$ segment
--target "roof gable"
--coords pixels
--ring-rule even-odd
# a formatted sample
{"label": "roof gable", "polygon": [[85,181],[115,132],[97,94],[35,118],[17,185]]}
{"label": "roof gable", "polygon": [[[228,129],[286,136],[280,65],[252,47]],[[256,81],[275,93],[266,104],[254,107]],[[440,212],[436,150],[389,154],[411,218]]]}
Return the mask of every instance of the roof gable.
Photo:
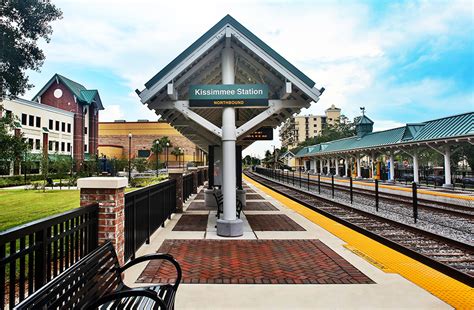
{"label": "roof gable", "polygon": [[103,107],[97,90],[87,90],[83,85],[72,80],[68,78],[56,73],[43,87],[33,98],[32,101],[37,101],[38,97],[39,97],[56,81],[60,82],[68,88],[73,94],[79,102],[86,105],[90,105],[96,103],[98,109],[103,110]]}
{"label": "roof gable", "polygon": [[218,31],[228,25],[229,25],[235,28],[259,47],[268,53],[272,57],[282,65],[294,74],[310,88],[314,87],[315,83],[308,77],[274,50],[255,35],[236,20],[228,14],[206,32],[160,71],[147,82],[145,84],[146,88],[150,88],[161,79],[182,61],[191,54],[210,38],[216,35]]}

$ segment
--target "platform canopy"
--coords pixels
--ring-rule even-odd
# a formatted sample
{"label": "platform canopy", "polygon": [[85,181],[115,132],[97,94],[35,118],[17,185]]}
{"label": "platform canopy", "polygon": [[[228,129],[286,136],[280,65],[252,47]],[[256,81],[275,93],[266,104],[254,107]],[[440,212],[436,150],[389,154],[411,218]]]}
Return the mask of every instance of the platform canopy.
{"label": "platform canopy", "polygon": [[142,102],[168,122],[185,136],[205,151],[209,145],[220,145],[222,136],[222,108],[189,107],[189,86],[194,85],[205,85],[222,84],[222,51],[227,41],[231,39],[231,44],[235,57],[234,67],[236,84],[265,84],[268,88],[268,106],[250,107],[241,107],[236,109],[236,128],[237,144],[245,148],[253,142],[244,138],[264,125],[275,128],[290,116],[309,106],[311,102],[317,102],[325,88],[316,88],[313,81],[229,15],[227,15],[148,81],[142,91],[136,91]]}

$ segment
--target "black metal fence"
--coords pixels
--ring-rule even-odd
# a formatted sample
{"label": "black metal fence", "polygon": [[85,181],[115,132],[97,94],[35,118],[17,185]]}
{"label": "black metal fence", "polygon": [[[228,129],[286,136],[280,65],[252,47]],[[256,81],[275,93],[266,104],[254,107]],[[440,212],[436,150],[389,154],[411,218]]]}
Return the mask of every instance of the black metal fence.
{"label": "black metal fence", "polygon": [[10,229],[0,233],[0,309],[4,309],[7,304],[10,309],[43,286],[53,278],[93,250],[98,246],[98,204],[76,209]]}
{"label": "black metal fence", "polygon": [[193,191],[193,181],[194,183],[193,177],[193,173],[186,175],[183,178],[183,201],[187,201],[185,200],[190,197]]}
{"label": "black metal fence", "polygon": [[125,260],[135,257],[136,250],[146,242],[149,243],[150,237],[160,226],[164,226],[165,221],[170,218],[171,214],[175,212],[176,206],[176,180],[172,179],[138,190],[131,192],[125,194]]}

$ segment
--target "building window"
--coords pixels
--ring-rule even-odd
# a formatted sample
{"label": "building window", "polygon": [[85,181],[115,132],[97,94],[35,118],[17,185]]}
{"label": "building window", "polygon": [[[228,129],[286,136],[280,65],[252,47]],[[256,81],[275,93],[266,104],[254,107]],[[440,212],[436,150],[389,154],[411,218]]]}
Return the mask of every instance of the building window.
{"label": "building window", "polygon": [[32,148],[33,150],[34,142],[32,138],[31,138],[28,139],[28,144],[31,150]]}
{"label": "building window", "polygon": [[61,124],[61,130],[62,132],[66,132],[66,125],[63,121]]}
{"label": "building window", "polygon": [[87,145],[85,143],[84,148],[84,152],[87,152]]}
{"label": "building window", "polygon": [[60,123],[61,122],[57,121],[55,123],[55,130],[58,131],[60,130]]}
{"label": "building window", "polygon": [[50,119],[49,122],[49,129],[52,130],[54,129],[54,124],[53,126],[54,121]]}
{"label": "building window", "polygon": [[52,151],[53,149],[53,141],[49,141],[48,146],[49,151]]}
{"label": "building window", "polygon": [[150,150],[138,150],[138,157],[145,158],[149,157],[150,155]]}
{"label": "building window", "polygon": [[71,152],[71,144],[69,143],[67,143],[67,152]]}
{"label": "building window", "polygon": [[88,128],[86,127],[84,127],[84,134],[87,135],[88,133]]}
{"label": "building window", "polygon": [[56,152],[59,151],[59,141],[55,141],[55,150]]}
{"label": "building window", "polygon": [[31,126],[34,126],[34,116],[33,115],[29,115],[29,124],[27,125]]}
{"label": "building window", "polygon": [[38,117],[37,115],[36,120],[36,127],[40,128],[41,126],[41,117]]}
{"label": "building window", "polygon": [[6,118],[7,118],[11,119],[12,117],[12,111],[8,110],[5,110],[5,114]]}
{"label": "building window", "polygon": [[22,123],[21,121],[22,125],[27,125],[27,115],[22,113]]}
{"label": "building window", "polygon": [[65,150],[65,142],[61,142],[61,151],[64,152]]}
{"label": "building window", "polygon": [[36,150],[40,150],[41,144],[40,143],[40,139],[36,139],[35,142],[35,146]]}
{"label": "building window", "polygon": [[69,122],[67,125],[67,132],[70,133],[71,133],[71,125]]}

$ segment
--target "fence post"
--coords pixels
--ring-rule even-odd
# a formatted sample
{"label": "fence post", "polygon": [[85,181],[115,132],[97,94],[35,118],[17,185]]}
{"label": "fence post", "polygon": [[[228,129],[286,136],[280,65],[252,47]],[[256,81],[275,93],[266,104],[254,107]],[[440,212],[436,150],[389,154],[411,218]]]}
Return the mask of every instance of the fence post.
{"label": "fence post", "polygon": [[375,204],[376,210],[378,213],[379,205],[379,190],[378,181],[377,179],[373,180],[375,181]]}
{"label": "fence post", "polygon": [[350,203],[353,204],[353,179],[351,175],[350,178]]}
{"label": "fence post", "polygon": [[299,171],[299,177],[300,189],[302,186],[302,182],[301,177],[302,179],[301,172],[301,168]]}
{"label": "fence post", "polygon": [[418,207],[417,190],[417,186],[416,182],[413,182],[412,185],[413,206],[413,213],[414,221],[415,225],[417,223],[418,213]]}
{"label": "fence post", "polygon": [[124,215],[125,209],[124,190],[128,183],[127,177],[90,177],[78,179],[77,185],[80,190],[80,206],[86,206],[97,202],[99,206],[98,217],[98,242],[100,245],[111,239],[116,251],[120,264],[124,263],[125,246],[124,231],[125,220]]}
{"label": "fence post", "polygon": [[193,183],[192,188],[192,192],[193,194],[197,194],[198,182],[198,176],[197,178],[198,168],[196,167],[190,167],[187,169],[191,171]]}
{"label": "fence post", "polygon": [[332,197],[334,200],[334,176],[332,173],[331,178],[331,185]]}
{"label": "fence post", "polygon": [[318,193],[321,194],[321,173],[318,173]]}

